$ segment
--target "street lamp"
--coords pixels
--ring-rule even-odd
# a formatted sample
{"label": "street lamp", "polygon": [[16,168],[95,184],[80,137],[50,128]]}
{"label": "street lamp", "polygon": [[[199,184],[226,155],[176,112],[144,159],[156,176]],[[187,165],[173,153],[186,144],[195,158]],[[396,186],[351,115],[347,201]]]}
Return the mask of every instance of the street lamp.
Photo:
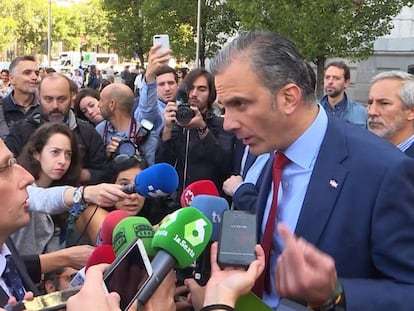
{"label": "street lamp", "polygon": [[197,69],[199,66],[199,58],[200,40],[200,26],[201,8],[201,0],[198,0],[197,17],[197,33],[196,50],[196,59],[195,61]]}
{"label": "street lamp", "polygon": [[48,66],[50,69],[51,65],[51,1],[53,0],[49,0],[48,3],[48,25],[47,44],[47,54]]}

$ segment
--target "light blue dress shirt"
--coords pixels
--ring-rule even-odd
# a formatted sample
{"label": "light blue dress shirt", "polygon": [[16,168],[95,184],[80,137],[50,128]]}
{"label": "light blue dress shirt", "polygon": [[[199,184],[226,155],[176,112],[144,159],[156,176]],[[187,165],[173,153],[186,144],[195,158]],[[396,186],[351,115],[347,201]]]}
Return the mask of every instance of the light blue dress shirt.
{"label": "light blue dress shirt", "polygon": [[[328,121],[326,112],[319,104],[319,112],[316,118],[309,128],[284,152],[291,162],[284,168],[278,194],[277,223],[284,222],[293,233],[296,227],[311,176],[321,145],[327,129]],[[263,295],[263,301],[274,309],[276,308],[279,302],[279,297],[276,292],[274,272],[278,255],[282,252],[285,246],[282,238],[278,236],[275,225],[275,229],[270,257],[272,290],[270,296],[265,292]],[[269,194],[264,214],[261,231],[263,236],[270,209],[273,195],[273,183]]]}

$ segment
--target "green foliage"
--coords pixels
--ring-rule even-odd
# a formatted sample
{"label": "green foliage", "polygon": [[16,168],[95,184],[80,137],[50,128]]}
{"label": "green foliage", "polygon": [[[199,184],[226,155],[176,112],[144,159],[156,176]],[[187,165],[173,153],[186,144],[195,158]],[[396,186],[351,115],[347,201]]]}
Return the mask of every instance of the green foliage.
{"label": "green foliage", "polygon": [[[48,10],[49,0],[0,0],[0,10],[3,14],[0,18],[0,30],[2,34],[0,41],[0,49],[11,49],[16,39],[19,48],[19,54],[31,54],[35,55],[39,53],[46,54],[46,48],[45,43],[47,39],[48,27]],[[104,12],[101,7],[100,0],[90,0],[73,4],[69,7],[55,4],[55,0],[51,0],[51,26],[52,49],[57,41],[63,41],[63,49],[68,50],[77,50],[80,46],[80,40],[83,35],[87,35],[89,45],[85,48],[96,48],[98,44],[102,49],[110,46],[108,35],[106,31],[107,20]]]}
{"label": "green foliage", "polygon": [[14,18],[15,14],[15,10],[14,5],[10,2],[4,1],[0,1],[0,10],[2,13],[0,16],[0,33],[2,34],[0,37],[0,50],[8,50],[10,47],[10,42],[16,37],[18,26],[18,21]]}
{"label": "green foliage", "polygon": [[325,0],[302,1],[298,0],[284,1],[264,0],[231,0],[231,4],[239,13],[241,17],[241,24],[244,29],[260,29],[276,31],[287,36],[297,44],[307,59],[313,60],[322,55],[329,57],[345,57],[358,60],[366,58],[372,54],[373,44],[376,38],[388,34],[391,29],[391,19],[400,12],[403,6],[407,5],[410,1],[398,0],[393,1],[381,0],[343,0],[339,1]]}
{"label": "green foliage", "polygon": [[[103,0],[104,8],[110,12],[111,19],[110,28],[123,55],[127,56],[137,52],[142,62],[145,54],[152,45],[152,35],[157,34],[169,34],[171,48],[176,59],[180,61],[195,60],[197,20],[197,1],[193,0],[168,1],[164,0],[137,0],[133,1],[115,0]],[[236,16],[231,8],[223,1],[202,0],[201,16],[200,51],[200,57],[202,65],[205,58],[214,55],[226,40],[225,34],[234,34],[236,27]]]}
{"label": "green foliage", "polygon": [[111,44],[118,47],[118,53],[122,56],[126,56],[131,57],[135,53],[142,54],[143,48],[142,44],[143,36],[143,22],[141,10],[142,2],[141,0],[132,0],[128,1],[122,0],[102,0],[103,8],[107,12],[108,24],[108,31],[111,35]]}
{"label": "green foliage", "polygon": [[247,30],[255,29],[270,30],[283,34],[295,42],[302,53],[308,59],[318,65],[318,86],[320,96],[321,76],[325,60],[330,57],[341,57],[356,60],[365,59],[373,53],[373,44],[378,37],[388,34],[392,28],[391,19],[400,12],[403,6],[411,4],[406,0],[316,0],[228,0],[232,7],[239,12],[241,27]]}

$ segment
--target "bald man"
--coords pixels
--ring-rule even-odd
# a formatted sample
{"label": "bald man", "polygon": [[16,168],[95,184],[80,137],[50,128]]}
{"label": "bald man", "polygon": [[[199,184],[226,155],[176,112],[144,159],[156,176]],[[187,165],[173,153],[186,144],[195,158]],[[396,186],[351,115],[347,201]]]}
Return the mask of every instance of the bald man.
{"label": "bald man", "polygon": [[99,105],[101,113],[105,120],[97,125],[96,129],[103,139],[106,150],[106,155],[112,159],[121,154],[125,154],[132,156],[135,154],[144,156],[150,166],[155,163],[155,153],[159,142],[159,138],[155,133],[151,131],[144,137],[143,135],[146,131],[141,128],[141,123],[138,123],[132,115],[132,108],[134,101],[134,95],[132,91],[127,85],[120,83],[113,83],[102,89]]}

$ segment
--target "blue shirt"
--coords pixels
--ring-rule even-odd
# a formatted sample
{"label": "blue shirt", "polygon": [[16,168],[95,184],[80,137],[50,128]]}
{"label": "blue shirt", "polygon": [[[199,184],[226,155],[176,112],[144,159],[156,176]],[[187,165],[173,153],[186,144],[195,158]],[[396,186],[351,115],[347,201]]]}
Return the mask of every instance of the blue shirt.
{"label": "blue shirt", "polygon": [[402,142],[398,145],[397,144],[397,148],[401,150],[403,152],[405,152],[414,142],[414,135],[410,136],[409,138]]}
{"label": "blue shirt", "polygon": [[158,135],[161,135],[164,125],[164,121],[163,112],[166,106],[165,103],[158,99],[157,91],[156,86],[157,88],[156,80],[148,85],[144,80],[142,87],[140,91],[139,102],[137,107],[134,112],[134,116],[136,120],[141,121],[142,119],[146,119],[152,122],[154,125],[153,131]]}
{"label": "blue shirt", "polygon": [[330,115],[343,119],[343,114],[345,113],[347,106],[347,98],[344,96],[341,101],[332,107],[332,106],[329,102],[327,95],[325,98],[324,96],[320,103]]}
{"label": "blue shirt", "polygon": [[[278,194],[278,199],[277,222],[284,222],[293,233],[296,227],[308,186],[315,163],[324,137],[327,129],[328,121],[326,112],[319,104],[319,112],[316,118],[309,128],[284,152],[291,162],[284,168]],[[263,295],[263,301],[270,306],[275,309],[279,302],[279,297],[276,292],[274,272],[278,255],[282,252],[285,246],[282,238],[279,237],[275,225],[275,229],[270,257],[272,290],[269,296],[266,292]],[[263,236],[270,209],[273,195],[273,184],[268,198],[264,214],[261,231]]]}

